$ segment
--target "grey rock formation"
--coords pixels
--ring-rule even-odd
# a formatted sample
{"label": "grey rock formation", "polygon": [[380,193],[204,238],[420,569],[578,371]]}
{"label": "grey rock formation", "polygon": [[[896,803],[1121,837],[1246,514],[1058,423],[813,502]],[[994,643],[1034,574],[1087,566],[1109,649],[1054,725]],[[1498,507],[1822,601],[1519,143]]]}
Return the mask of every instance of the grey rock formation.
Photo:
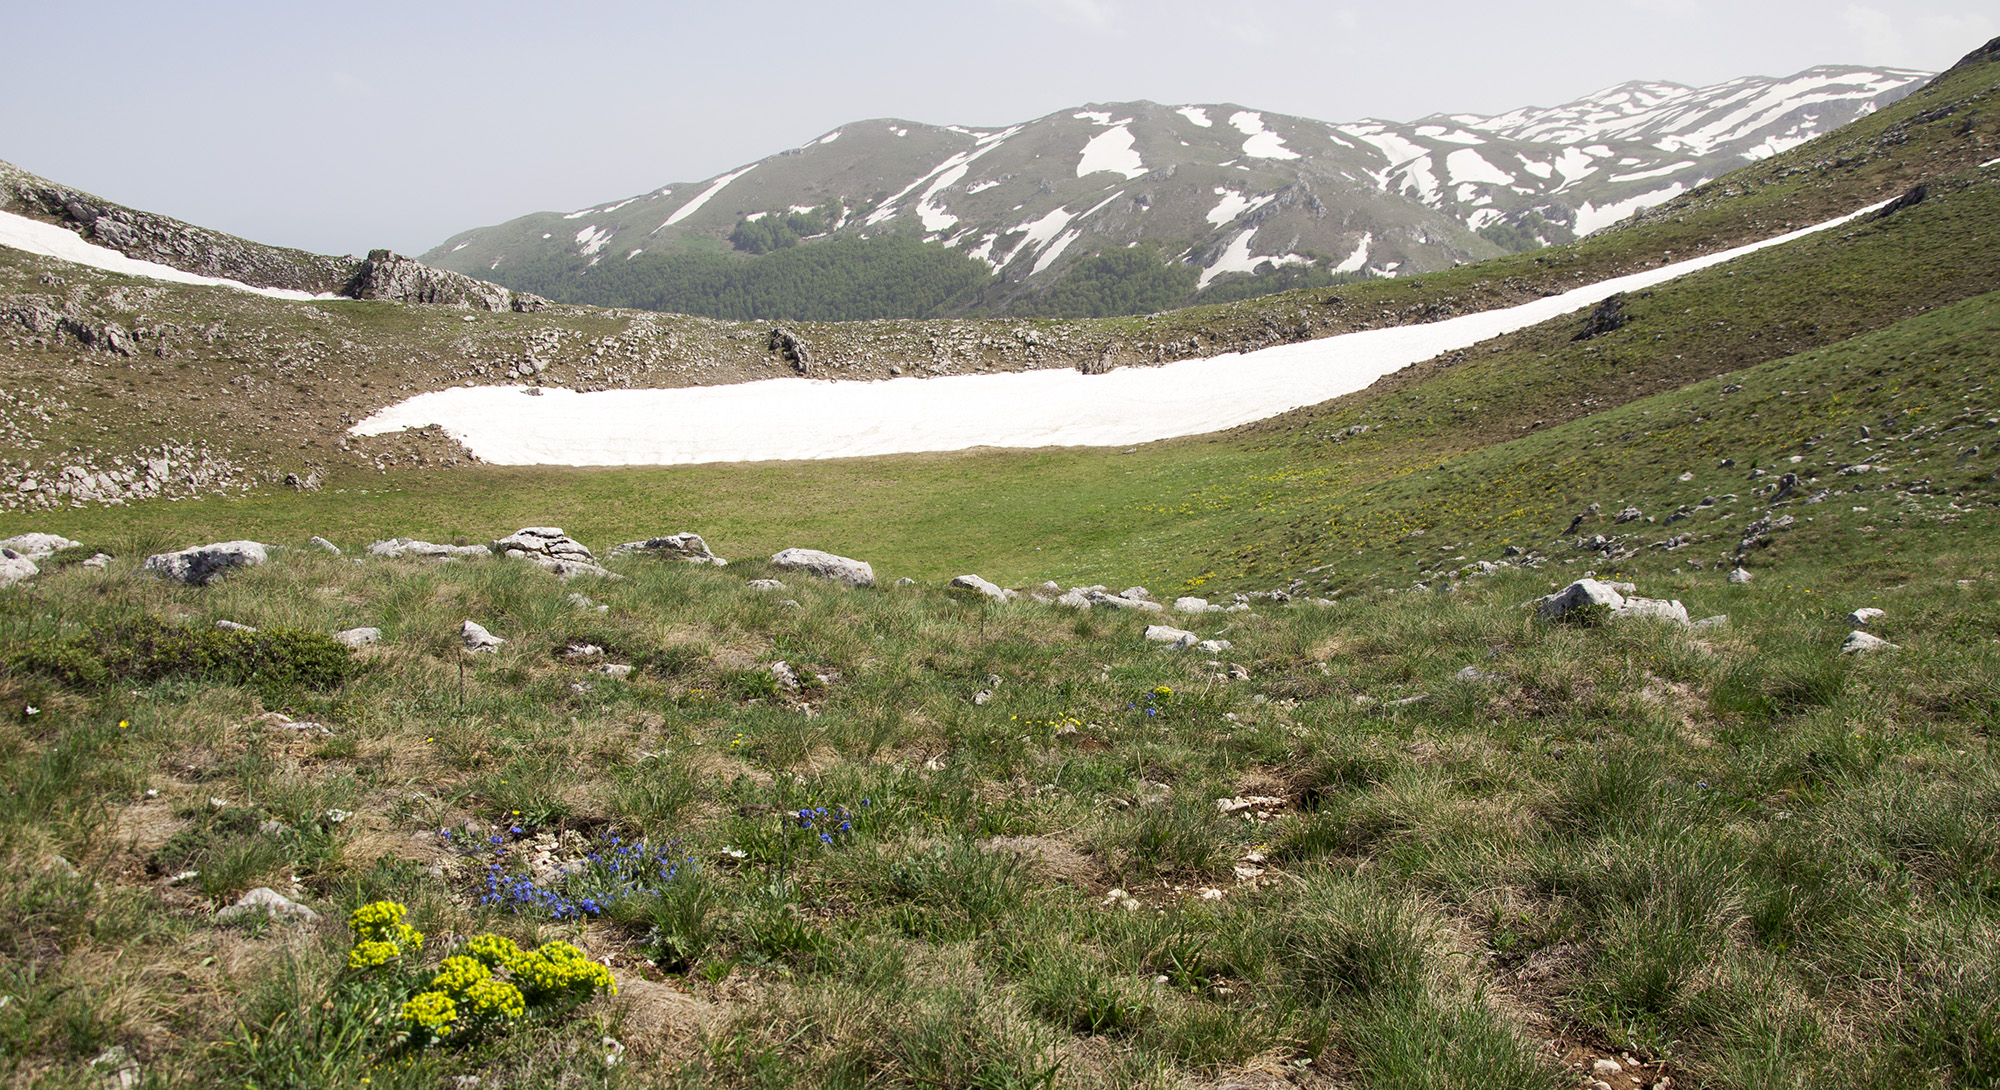
{"label": "grey rock formation", "polygon": [[368,258],[357,267],[341,293],[355,299],[461,306],[493,312],[529,312],[543,309],[549,301],[526,293],[514,293],[503,287],[454,272],[432,268],[410,258],[383,249],[371,251]]}
{"label": "grey rock formation", "polygon": [[1224,607],[1220,605],[1211,603],[1204,598],[1189,596],[1184,596],[1175,599],[1172,606],[1172,610],[1177,613],[1197,614],[1223,611]]}
{"label": "grey rock formation", "polygon": [[257,628],[226,619],[218,619],[213,626],[219,631],[253,633],[258,632]]}
{"label": "grey rock formation", "polygon": [[727,561],[713,554],[704,540],[696,534],[689,531],[676,534],[620,544],[613,551],[614,555],[634,552],[667,557],[717,566],[726,566]]}
{"label": "grey rock formation", "polygon": [[782,355],[800,375],[809,375],[813,368],[811,354],[805,342],[790,331],[782,327],[776,327],[771,330],[769,337],[769,350]]}
{"label": "grey rock formation", "polygon": [[204,586],[234,568],[261,565],[269,559],[265,546],[254,541],[238,540],[192,547],[174,552],[148,556],[143,565],[143,570],[195,586]]}
{"label": "grey rock formation", "polygon": [[8,549],[31,560],[40,561],[63,549],[80,547],[82,543],[59,535],[36,532],[31,532],[0,540],[0,549]]}
{"label": "grey rock formation", "polygon": [[817,550],[798,548],[788,548],[773,555],[770,560],[771,565],[782,569],[803,571],[818,577],[841,582],[854,587],[872,587],[875,582],[873,570],[869,563]]}
{"label": "grey rock formation", "polygon": [[1537,600],[1538,611],[1544,619],[1557,620],[1585,610],[1602,610],[1606,619],[1662,619],[1685,625],[1689,623],[1687,611],[1680,602],[1639,597],[1632,592],[1636,589],[1630,584],[1617,584],[1586,578]]}
{"label": "grey rock formation", "polygon": [[745,585],[747,589],[759,591],[780,592],[790,589],[783,582],[773,579],[757,579],[748,581]]}
{"label": "grey rock formation", "polygon": [[1855,610],[1846,616],[1846,621],[1852,625],[1859,627],[1865,627],[1877,620],[1887,615],[1885,610],[1872,607],[1864,607]]}
{"label": "grey rock formation", "polygon": [[329,553],[334,556],[341,556],[342,552],[338,547],[323,537],[315,535],[309,539],[308,544]]}
{"label": "grey rock formation", "polygon": [[1742,585],[1751,582],[1754,577],[1747,569],[1737,567],[1728,574],[1728,581],[1732,584]]}
{"label": "grey rock formation", "polygon": [[386,558],[399,558],[407,556],[435,559],[469,558],[490,556],[493,552],[486,546],[469,545],[463,546],[440,544],[414,539],[396,538],[372,543],[366,550],[367,555]]}
{"label": "grey rock formation", "polygon": [[491,543],[490,548],[495,553],[512,557],[528,556],[559,560],[593,561],[596,557],[586,546],[570,537],[559,527],[526,527]]}

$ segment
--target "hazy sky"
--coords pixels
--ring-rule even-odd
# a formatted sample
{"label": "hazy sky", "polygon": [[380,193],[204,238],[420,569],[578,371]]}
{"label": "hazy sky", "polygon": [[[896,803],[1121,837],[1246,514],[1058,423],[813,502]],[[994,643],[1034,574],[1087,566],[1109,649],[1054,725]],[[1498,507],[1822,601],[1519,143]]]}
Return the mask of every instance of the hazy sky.
{"label": "hazy sky", "polygon": [[1553,105],[1620,81],[1648,78],[1700,85],[1748,74],[1779,76],[1827,62],[1942,69],[2000,32],[2000,0],[1595,0],[1588,2],[1293,2],[1289,0],[976,0],[864,3],[548,3],[353,0],[335,5],[0,0],[6,43],[0,68],[0,159],[108,198],[268,242],[339,254],[383,246],[419,253],[458,230],[545,209],[565,210],[717,174],[861,118],[894,117],[940,124],[1001,125],[1092,101],[1227,102],[1332,121]]}

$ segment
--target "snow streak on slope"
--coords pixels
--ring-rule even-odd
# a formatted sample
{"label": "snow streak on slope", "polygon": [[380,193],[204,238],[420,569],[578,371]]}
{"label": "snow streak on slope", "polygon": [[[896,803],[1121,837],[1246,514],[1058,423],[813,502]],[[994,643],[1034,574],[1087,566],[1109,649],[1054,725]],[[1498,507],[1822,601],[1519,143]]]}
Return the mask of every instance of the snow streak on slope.
{"label": "snow streak on slope", "polygon": [[344,297],[331,294],[316,294],[295,290],[253,286],[237,281],[199,275],[166,265],[129,257],[123,253],[85,241],[65,228],[5,212],[0,212],[0,244],[23,251],[121,274],[184,284],[223,287],[278,299],[293,300],[339,299]]}
{"label": "snow streak on slope", "polygon": [[756,163],[720,177],[705,190],[673,213],[668,218],[655,232],[678,223],[692,215],[729,184],[754,168]]}
{"label": "snow streak on slope", "polygon": [[1139,152],[1134,148],[1134,137],[1128,126],[1121,124],[1097,135],[1085,145],[1075,175],[1080,178],[1098,171],[1106,171],[1122,174],[1128,181],[1148,173]]}
{"label": "snow streak on slope", "polygon": [[1395,369],[1591,306],[1616,293],[1635,291],[1866,215],[1879,204],[1839,219],[1744,247],[1599,283],[1519,306],[1426,324],[1379,329],[1156,367],[1130,367],[1091,377],[1070,369],[874,382],[833,382],[791,378],[722,386],[578,393],[557,389],[529,398],[519,386],[460,387],[424,394],[384,409],[349,430],[367,436],[439,423],[482,460],[497,464],[644,465],[846,457],[991,446],[1121,445],[1220,430],[1359,390]]}

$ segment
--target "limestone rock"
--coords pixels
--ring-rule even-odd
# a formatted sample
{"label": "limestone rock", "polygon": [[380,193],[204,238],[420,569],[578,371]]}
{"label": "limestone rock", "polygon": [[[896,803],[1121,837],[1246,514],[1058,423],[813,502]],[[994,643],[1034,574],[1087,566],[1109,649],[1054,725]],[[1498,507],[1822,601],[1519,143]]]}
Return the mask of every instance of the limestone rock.
{"label": "limestone rock", "polygon": [[359,648],[377,643],[381,639],[382,633],[378,627],[363,626],[341,631],[333,634],[334,640],[350,648]]}
{"label": "limestone rock", "polygon": [[369,555],[387,558],[397,558],[408,556],[437,559],[466,558],[491,556],[489,547],[472,545],[460,546],[434,543],[416,539],[396,538],[372,543],[366,551]]}
{"label": "limestone rock", "polygon": [[359,266],[341,294],[355,299],[466,306],[485,311],[536,310],[546,302],[530,295],[517,299],[508,289],[457,273],[433,268],[385,249],[370,251],[368,259]]}
{"label": "limestone rock", "polygon": [[1870,607],[1864,607],[1855,610],[1846,616],[1846,621],[1852,625],[1860,627],[1865,627],[1886,615],[1886,611],[1878,608]]}
{"label": "limestone rock", "polygon": [[1840,650],[1842,654],[1869,653],[1900,649],[1898,645],[1863,631],[1857,629],[1850,632],[1843,643]]}
{"label": "limestone rock", "polygon": [[787,691],[796,691],[800,686],[800,681],[796,673],[787,662],[781,660],[771,664],[769,670],[778,687]]}
{"label": "limestone rock", "polygon": [[853,587],[862,588],[875,586],[875,576],[869,563],[818,550],[799,548],[788,548],[773,555],[769,562],[775,567],[790,570],[799,570],[818,577],[841,582]]}
{"label": "limestone rock", "polygon": [[1081,610],[1088,610],[1092,604],[1090,598],[1080,590],[1072,590],[1059,596],[1055,599],[1054,604],[1062,607]]}
{"label": "limestone rock", "polygon": [[0,549],[0,588],[34,577],[39,574],[39,567],[26,556],[12,549]]}
{"label": "limestone rock", "polygon": [[1149,625],[1144,632],[1144,638],[1150,642],[1164,643],[1177,650],[1196,646],[1200,641],[1200,637],[1194,633],[1165,625]]}
{"label": "limestone rock", "polygon": [[1175,599],[1172,606],[1173,612],[1195,614],[1217,612],[1222,612],[1224,607],[1217,604],[1211,604],[1207,599],[1189,596],[1184,596]]}
{"label": "limestone rock", "polygon": [[578,609],[603,613],[608,611],[608,605],[599,604],[581,593],[572,593],[567,596],[567,600]]}
{"label": "limestone rock", "polygon": [[482,626],[468,619],[462,625],[461,634],[466,650],[473,652],[493,652],[506,643],[505,639],[495,636]]}
{"label": "limestone rock", "polygon": [[626,664],[619,664],[608,663],[598,666],[597,671],[615,679],[624,680],[630,677],[633,667]]}
{"label": "limestone rock", "polygon": [[638,552],[650,555],[662,555],[691,562],[709,564],[715,566],[726,566],[727,560],[713,555],[702,537],[690,531],[676,534],[620,544],[613,549],[614,554]]}
{"label": "limestone rock", "polygon": [[1728,581],[1732,584],[1740,585],[1750,583],[1754,577],[1751,572],[1741,567],[1737,567],[1728,574]]}
{"label": "limestone rock", "polygon": [[0,540],[0,549],[11,550],[31,560],[42,561],[62,549],[80,547],[83,543],[58,535],[36,532],[31,532]]}
{"label": "limestone rock", "polygon": [[968,574],[955,577],[948,582],[947,593],[978,596],[997,601],[1004,601],[1008,597],[1003,589],[975,574]]}
{"label": "limestone rock", "polygon": [[334,556],[343,556],[341,549],[323,537],[315,535],[309,538],[308,544],[324,551]]}
{"label": "limestone rock", "polygon": [[1611,616],[1617,620],[1650,618],[1668,621],[1687,626],[1691,620],[1685,607],[1679,600],[1664,600],[1627,596],[1622,607],[1613,610]]}
{"label": "limestone rock", "polygon": [[290,899],[267,887],[258,887],[248,891],[233,905],[221,909],[215,914],[218,920],[232,919],[255,914],[265,914],[273,918],[288,918],[310,923],[318,919],[318,913],[306,906]]}
{"label": "limestone rock", "polygon": [[780,592],[790,589],[782,581],[771,579],[756,579],[748,581],[745,585],[747,589],[759,591],[774,592]]}
{"label": "limestone rock", "polygon": [[1545,619],[1553,620],[1588,607],[1601,607],[1608,611],[1614,611],[1624,605],[1624,595],[1609,584],[1593,579],[1583,579],[1539,600],[1539,614]]}
{"label": "limestone rock", "polygon": [[492,552],[508,556],[520,554],[557,560],[593,561],[596,557],[587,547],[569,536],[559,527],[526,527],[491,543],[490,548]]}
{"label": "limestone rock", "polygon": [[114,559],[111,555],[99,552],[79,563],[82,567],[102,570],[107,568],[110,561]]}
{"label": "limestone rock", "polygon": [[218,619],[213,626],[219,631],[254,633],[259,630],[255,627],[224,619]]}
{"label": "limestone rock", "polygon": [[144,570],[194,586],[204,586],[233,568],[261,565],[269,558],[264,545],[253,541],[238,540],[192,547],[174,552],[149,556],[143,564]]}
{"label": "limestone rock", "polygon": [[1219,639],[1202,640],[1195,645],[1196,650],[1204,653],[1215,654],[1232,649],[1233,645],[1231,641]]}

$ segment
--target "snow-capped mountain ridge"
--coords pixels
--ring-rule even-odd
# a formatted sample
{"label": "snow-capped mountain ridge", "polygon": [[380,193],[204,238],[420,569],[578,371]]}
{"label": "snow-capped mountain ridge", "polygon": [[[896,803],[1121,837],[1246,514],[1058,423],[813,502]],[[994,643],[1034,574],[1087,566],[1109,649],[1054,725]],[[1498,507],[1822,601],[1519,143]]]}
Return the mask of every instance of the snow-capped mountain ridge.
{"label": "snow-capped mountain ridge", "polygon": [[425,257],[436,265],[505,281],[510,266],[568,260],[580,276],[602,261],[714,244],[755,215],[839,205],[834,234],[914,233],[982,260],[1012,285],[1046,284],[1082,257],[1151,240],[1202,269],[1200,282],[1290,262],[1390,276],[1435,269],[1516,247],[1582,235],[1664,201],[1752,159],[1764,158],[1885,105],[1918,86],[1926,73],[1897,69],[1822,66],[1781,79],[1746,77],[1703,88],[1646,80],[1619,84],[1555,107],[1525,107],[1499,115],[1439,114],[1406,123],[1373,119],[1333,124],[1230,104],[1093,103],[1002,128],[927,125],[893,118],[849,123],[780,153],[698,183],[679,183],[575,212],[538,214],[457,235]]}

